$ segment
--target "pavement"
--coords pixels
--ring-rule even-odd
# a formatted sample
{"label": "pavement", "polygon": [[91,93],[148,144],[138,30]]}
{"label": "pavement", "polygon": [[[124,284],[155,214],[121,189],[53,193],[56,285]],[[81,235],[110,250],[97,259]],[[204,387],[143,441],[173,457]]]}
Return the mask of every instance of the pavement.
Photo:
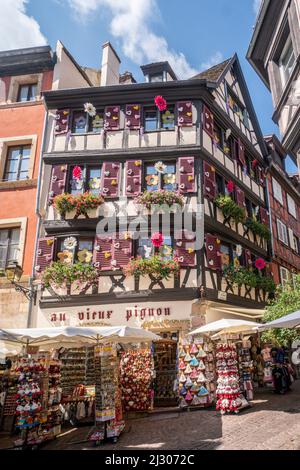
{"label": "pavement", "polygon": [[294,450],[300,450],[300,379],[293,384],[292,391],[284,395],[275,395],[270,391],[257,393],[250,409],[244,410],[237,415],[230,415],[222,416],[212,408],[190,411],[152,415],[145,418],[128,420],[126,429],[116,444],[107,443],[95,448],[89,443],[72,444],[73,442],[85,440],[88,430],[84,428],[79,429],[57,439],[43,447],[47,449],[82,449],[129,450],[133,451],[146,449],[155,450],[165,449],[170,450],[199,450],[203,449],[212,450],[275,450],[279,449]]}
{"label": "pavement", "polygon": [[44,445],[41,449],[50,450],[112,450],[158,450],[162,449],[171,450],[300,450],[300,379],[293,384],[292,391],[284,395],[275,395],[271,391],[257,392],[251,408],[243,410],[237,415],[230,415],[222,416],[212,408],[193,411],[189,411],[155,414],[142,418],[128,420],[125,430],[120,437],[117,443],[106,443],[96,447],[85,441],[90,428],[84,427],[66,430],[64,434],[56,439]]}

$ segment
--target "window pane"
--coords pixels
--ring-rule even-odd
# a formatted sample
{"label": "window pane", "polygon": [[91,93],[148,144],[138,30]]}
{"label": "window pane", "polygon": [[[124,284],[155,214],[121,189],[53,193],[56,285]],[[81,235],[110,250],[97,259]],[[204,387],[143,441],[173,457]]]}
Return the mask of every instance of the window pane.
{"label": "window pane", "polygon": [[150,239],[142,238],[138,240],[138,244],[137,255],[142,257],[143,258],[147,258],[151,257],[154,252],[154,250]]}
{"label": "window pane", "polygon": [[20,235],[20,229],[18,228],[16,228],[11,230],[10,237],[11,243],[19,243]]}
{"label": "window pane", "polygon": [[3,230],[4,229],[0,230],[0,245],[6,244],[5,245],[6,247],[8,240],[8,231],[7,229]]}
{"label": "window pane", "polygon": [[36,99],[37,90],[37,86],[38,85],[34,84],[30,86],[29,91],[29,101],[35,101]]}
{"label": "window pane", "polygon": [[162,189],[167,190],[171,190],[171,191],[176,189],[176,165],[174,164],[166,164],[166,168],[164,173],[162,176]]}
{"label": "window pane", "polygon": [[144,122],[145,131],[152,131],[157,130],[158,127],[157,112],[156,110],[145,110],[145,124]]}
{"label": "window pane", "polygon": [[28,101],[28,97],[29,87],[28,85],[21,85],[19,88],[19,97],[18,101],[21,102],[26,102]]}
{"label": "window pane", "polygon": [[20,157],[22,150],[22,148],[20,147],[13,147],[15,148],[10,148],[9,151],[8,159],[11,160],[12,159],[18,160]]}
{"label": "window pane", "polygon": [[97,168],[90,168],[88,174],[89,172],[88,181],[88,190],[94,194],[98,194],[100,190],[101,184],[101,168],[99,167],[95,167]]}
{"label": "window pane", "polygon": [[26,159],[22,159],[21,161],[20,170],[21,172],[25,172],[28,173],[29,163],[30,160],[27,157]]}
{"label": "window pane", "polygon": [[28,147],[23,147],[22,150],[22,157],[25,158],[30,158],[31,148],[30,146],[26,146]]}
{"label": "window pane", "polygon": [[73,173],[74,167],[72,167],[70,173],[70,193],[74,195],[84,192],[85,173],[83,167],[80,167],[82,172],[80,178],[73,177]]}
{"label": "window pane", "polygon": [[8,160],[7,165],[7,173],[17,173],[19,162],[18,158],[13,160]]}
{"label": "window pane", "polygon": [[0,245],[0,269],[4,269],[6,267],[7,251],[7,247],[6,247]]}
{"label": "window pane", "polygon": [[92,251],[93,249],[93,240],[81,239],[78,244],[78,248],[79,252],[81,250],[87,249],[85,250]]}
{"label": "window pane", "polygon": [[94,117],[90,117],[89,122],[89,132],[98,133],[100,133],[104,125],[103,113],[99,113]]}
{"label": "window pane", "polygon": [[221,256],[221,263],[222,269],[230,264],[230,251],[228,246],[222,244],[220,248]]}
{"label": "window pane", "polygon": [[174,129],[175,125],[174,108],[175,107],[169,107],[162,115],[162,128],[165,129]]}
{"label": "window pane", "polygon": [[86,113],[80,112],[75,112],[73,116],[73,121],[72,132],[76,134],[77,133],[85,133],[86,124],[86,120],[87,118]]}
{"label": "window pane", "polygon": [[163,244],[159,249],[160,253],[164,259],[171,259],[172,257],[172,238],[170,237],[166,237],[165,235],[164,239]]}
{"label": "window pane", "polygon": [[19,258],[18,257],[19,248],[18,244],[12,244],[9,246],[8,253],[8,259],[7,257],[8,262],[15,261]]}
{"label": "window pane", "polygon": [[159,82],[163,81],[163,75],[161,74],[158,74],[154,75],[150,75],[149,80],[151,82]]}
{"label": "window pane", "polygon": [[160,176],[154,166],[155,165],[147,165],[146,168],[146,174],[145,178],[146,184],[146,189],[149,191],[153,191],[158,189],[159,188],[159,184]]}

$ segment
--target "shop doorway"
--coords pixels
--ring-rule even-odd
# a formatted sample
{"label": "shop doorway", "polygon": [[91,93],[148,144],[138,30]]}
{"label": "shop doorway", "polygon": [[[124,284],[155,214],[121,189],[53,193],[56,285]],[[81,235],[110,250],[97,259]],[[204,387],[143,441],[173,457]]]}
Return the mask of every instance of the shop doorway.
{"label": "shop doorway", "polygon": [[178,332],[164,332],[158,333],[163,339],[154,343],[154,362],[155,376],[153,385],[154,391],[154,407],[168,407],[177,406],[178,402],[178,395],[176,387],[174,387],[177,375],[177,365],[176,367],[177,357]]}

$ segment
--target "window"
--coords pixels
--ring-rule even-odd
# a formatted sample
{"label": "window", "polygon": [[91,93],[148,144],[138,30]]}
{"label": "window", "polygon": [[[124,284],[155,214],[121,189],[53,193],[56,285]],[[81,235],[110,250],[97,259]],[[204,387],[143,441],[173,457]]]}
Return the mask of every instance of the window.
{"label": "window", "polygon": [[223,149],[223,134],[222,130],[218,125],[217,123],[214,123],[214,132],[213,130],[214,137],[214,141],[217,146],[222,149]]}
{"label": "window", "polygon": [[87,191],[97,195],[99,194],[101,187],[101,166],[74,166],[70,168],[69,185],[69,192],[74,195],[86,192]]}
{"label": "window", "polygon": [[71,236],[69,237],[60,239],[58,243],[57,260],[65,264],[71,264],[75,262],[79,262],[85,264],[91,264],[93,260],[93,249],[94,239],[90,238],[78,238]]}
{"label": "window", "polygon": [[149,132],[157,130],[159,127],[159,117],[158,112],[156,108],[145,108],[144,111],[144,126],[145,132]]}
{"label": "window", "polygon": [[247,110],[243,104],[241,103],[237,97],[235,97],[233,92],[229,92],[228,95],[228,104],[232,111],[239,116],[240,119],[249,130],[250,125],[249,124],[249,115]]}
{"label": "window", "polygon": [[280,267],[280,274],[281,284],[284,285],[288,282],[289,282],[290,275],[289,271],[285,268],[281,266]]}
{"label": "window", "polygon": [[34,101],[36,100],[37,92],[37,85],[35,82],[34,84],[30,84],[20,85],[19,87],[17,101],[20,102],[27,102]]}
{"label": "window", "polygon": [[294,234],[293,237],[293,242],[292,249],[298,253],[299,253],[299,240]]}
{"label": "window", "polygon": [[275,199],[282,205],[283,205],[283,200],[282,189],[279,183],[272,177],[272,181],[273,193]]}
{"label": "window", "polygon": [[175,111],[174,106],[168,106],[168,109],[164,111],[161,115],[161,128],[165,130],[170,130],[175,128]]}
{"label": "window", "polygon": [[[155,251],[151,241],[149,238],[139,238],[138,240],[137,251],[137,255],[142,257],[143,258],[149,258],[154,255]],[[172,258],[173,246],[173,242],[172,237],[168,236],[165,236],[164,239],[163,245],[159,248],[159,252],[161,255],[163,259],[168,260]]]}
{"label": "window", "polygon": [[222,196],[225,192],[225,185],[224,178],[220,175],[216,173],[216,180],[217,190],[218,194],[222,194]]}
{"label": "window", "polygon": [[293,287],[296,288],[297,284],[297,274],[295,273],[293,273],[291,274],[292,278]]}
{"label": "window", "polygon": [[0,229],[0,269],[5,269],[9,264],[18,260],[19,248],[20,232],[20,228],[12,228],[10,229]]}
{"label": "window", "polygon": [[174,190],[177,188],[176,177],[176,162],[158,162],[156,163],[145,163],[145,189],[149,191],[155,191],[160,189],[169,190]]}
{"label": "window", "polygon": [[104,126],[104,111],[98,112],[93,118],[86,113],[82,111],[74,111],[72,117],[72,134],[81,134],[90,132],[91,133],[100,133]]}
{"label": "window", "polygon": [[259,207],[252,203],[249,199],[245,198],[246,207],[247,209],[247,213],[249,218],[254,218],[256,221],[258,217],[258,215]]}
{"label": "window", "polygon": [[12,181],[23,180],[28,179],[28,175],[31,147],[29,146],[22,146],[18,147],[10,147],[8,150],[5,172],[4,173],[4,181]]}
{"label": "window", "polygon": [[288,240],[287,229],[286,225],[282,223],[278,218],[277,220],[277,228],[278,236],[279,240],[283,242],[284,244],[288,245]]}
{"label": "window", "polygon": [[287,194],[287,203],[288,211],[293,217],[297,219],[296,206],[295,202],[289,194]]}
{"label": "window", "polygon": [[224,269],[225,267],[230,265],[230,246],[222,243],[220,247],[221,259],[221,268]]}
{"label": "window", "polygon": [[157,74],[155,74],[149,75],[149,82],[160,82],[164,81],[163,78],[163,74],[161,73]]}
{"label": "window", "polygon": [[283,87],[286,84],[290,77],[292,73],[294,67],[295,61],[295,54],[294,54],[292,42],[290,37],[289,37],[284,47],[280,57],[279,60],[279,66],[282,84]]}

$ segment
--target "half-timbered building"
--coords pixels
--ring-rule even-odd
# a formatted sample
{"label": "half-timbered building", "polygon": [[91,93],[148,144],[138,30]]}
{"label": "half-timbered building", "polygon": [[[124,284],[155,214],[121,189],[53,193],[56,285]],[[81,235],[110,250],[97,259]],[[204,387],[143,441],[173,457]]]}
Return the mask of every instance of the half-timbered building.
{"label": "half-timbered building", "polygon": [[[89,88],[52,91],[44,94],[48,117],[43,153],[43,174],[40,192],[40,208],[43,218],[35,266],[37,282],[53,261],[72,263],[79,261],[96,266],[99,274],[97,280],[77,282],[67,286],[63,283],[39,288],[39,300],[35,316],[35,325],[116,325],[120,324],[143,325],[174,339],[180,330],[187,330],[204,322],[226,317],[259,318],[270,293],[257,279],[267,276],[268,241],[255,230],[258,223],[267,233],[269,221],[265,193],[265,159],[267,150],[237,56],[230,59],[188,80],[178,80],[167,61],[142,67],[146,78],[146,83],[131,83]],[[124,270],[132,258],[150,256],[152,228],[139,240],[134,239],[128,226],[109,234],[103,239],[96,234],[98,224],[113,209],[118,213],[124,210],[124,196],[128,223],[139,215],[140,206],[136,205],[135,198],[143,192],[157,192],[161,190],[174,191],[182,197],[185,205],[196,209],[193,217],[197,219],[197,211],[203,210],[204,243],[196,249],[191,248],[192,235],[184,229],[180,241],[176,240],[171,214],[170,235],[164,239],[165,258],[172,252],[176,257],[181,269],[166,280],[154,275],[125,275]],[[58,196],[66,193],[76,195],[86,192],[103,197],[104,204],[84,215],[70,211],[61,216],[53,202]],[[167,110],[159,111],[154,103],[155,96],[161,96],[167,101]],[[217,201],[223,197],[234,210],[227,213]],[[91,103],[96,109],[91,118],[84,109],[84,103]],[[237,279],[237,273],[242,274],[242,281]],[[257,270],[257,261],[264,263]],[[253,281],[246,280],[249,273]]]}

